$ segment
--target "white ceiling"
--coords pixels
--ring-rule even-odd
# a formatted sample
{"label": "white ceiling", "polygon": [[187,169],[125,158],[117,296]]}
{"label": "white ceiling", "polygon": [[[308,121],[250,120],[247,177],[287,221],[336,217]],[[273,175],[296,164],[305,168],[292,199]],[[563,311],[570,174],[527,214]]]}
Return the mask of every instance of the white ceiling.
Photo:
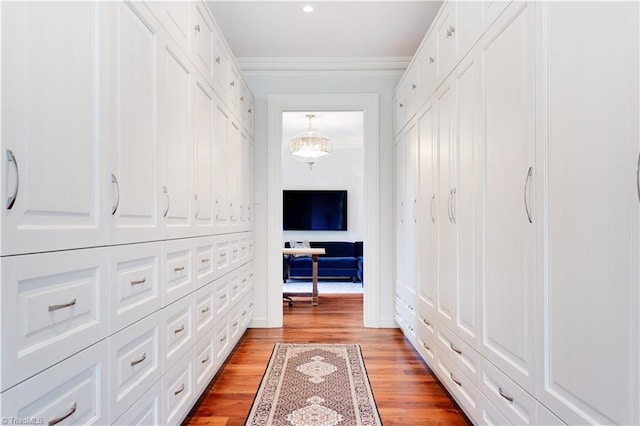
{"label": "white ceiling", "polygon": [[[208,0],[207,4],[236,58],[335,58],[369,58],[412,57],[442,4],[442,0],[386,1],[339,1],[335,0],[295,1],[246,1],[240,0],[228,1]],[[314,7],[313,13],[306,13],[301,10],[307,3]]]}

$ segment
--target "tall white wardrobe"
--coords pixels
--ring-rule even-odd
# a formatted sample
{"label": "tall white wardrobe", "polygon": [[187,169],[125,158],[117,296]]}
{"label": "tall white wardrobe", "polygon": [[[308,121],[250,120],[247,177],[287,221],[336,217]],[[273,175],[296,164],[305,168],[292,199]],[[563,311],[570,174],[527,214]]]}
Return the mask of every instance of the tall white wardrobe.
{"label": "tall white wardrobe", "polygon": [[253,99],[224,40],[203,2],[1,2],[1,146],[0,307],[0,402],[1,418],[72,424],[180,424],[248,326],[253,310],[253,220],[252,215]]}
{"label": "tall white wardrobe", "polygon": [[640,234],[639,39],[640,5],[636,2],[469,2],[445,1],[395,93],[396,219],[396,319],[406,336],[473,422],[481,424],[640,424],[640,325],[639,310]]}

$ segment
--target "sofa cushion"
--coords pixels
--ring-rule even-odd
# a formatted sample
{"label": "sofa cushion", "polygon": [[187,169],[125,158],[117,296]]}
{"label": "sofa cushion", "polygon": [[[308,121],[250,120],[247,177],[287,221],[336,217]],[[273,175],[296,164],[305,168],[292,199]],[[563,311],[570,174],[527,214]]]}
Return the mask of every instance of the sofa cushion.
{"label": "sofa cushion", "polygon": [[326,254],[323,256],[330,257],[355,257],[354,248],[354,242],[311,242],[311,248],[325,248]]}
{"label": "sofa cushion", "polygon": [[319,257],[318,262],[318,268],[344,268],[357,269],[357,262],[356,258],[350,257]]}

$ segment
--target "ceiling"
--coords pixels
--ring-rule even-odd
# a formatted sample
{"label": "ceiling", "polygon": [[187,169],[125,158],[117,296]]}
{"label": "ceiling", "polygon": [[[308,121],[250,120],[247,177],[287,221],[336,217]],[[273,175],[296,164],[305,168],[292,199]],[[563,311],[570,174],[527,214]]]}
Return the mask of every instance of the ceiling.
{"label": "ceiling", "polygon": [[[412,57],[443,2],[439,0],[389,1],[335,1],[325,0],[307,1],[248,1],[238,0],[228,1],[208,0],[207,4],[235,56],[241,63],[244,58],[385,58]],[[301,10],[307,3],[315,8],[312,13],[306,13]]]}

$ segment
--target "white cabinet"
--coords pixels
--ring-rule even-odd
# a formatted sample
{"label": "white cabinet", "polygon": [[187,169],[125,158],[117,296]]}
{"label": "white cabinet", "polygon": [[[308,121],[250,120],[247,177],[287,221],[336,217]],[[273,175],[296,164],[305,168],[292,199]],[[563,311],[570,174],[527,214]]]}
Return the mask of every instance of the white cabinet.
{"label": "white cabinet", "polygon": [[113,17],[113,32],[107,32],[108,41],[103,42],[107,47],[109,60],[105,65],[111,78],[102,79],[104,97],[109,100],[110,119],[102,129],[104,138],[110,144],[110,179],[111,187],[109,202],[111,218],[109,234],[111,243],[120,243],[156,240],[161,238],[158,208],[157,188],[159,183],[158,121],[156,104],[158,95],[159,25],[144,3],[136,2],[111,3],[109,10]]}
{"label": "white cabinet", "polygon": [[405,211],[405,218],[404,222],[405,232],[404,244],[406,245],[405,255],[406,259],[405,268],[406,266],[404,285],[408,292],[408,296],[411,300],[411,306],[415,308],[417,300],[417,290],[419,278],[418,238],[418,229],[420,224],[418,217],[418,152],[419,148],[418,143],[418,128],[414,119],[409,125],[406,132],[405,163],[405,191],[404,195]]}
{"label": "white cabinet", "polygon": [[214,171],[214,116],[216,105],[215,95],[204,80],[198,77],[195,82],[194,91],[194,193],[195,210],[193,217],[197,235],[213,234],[214,229],[213,175]]}
{"label": "white cabinet", "polygon": [[209,79],[213,80],[213,75],[214,61],[213,54],[215,38],[217,36],[215,27],[204,2],[195,2],[192,6],[192,21],[194,33],[193,40],[193,49],[194,63],[201,73]]}
{"label": "white cabinet", "polygon": [[2,109],[1,150],[2,170],[2,243],[1,254],[5,255],[105,245],[107,241],[108,210],[106,193],[109,184],[105,161],[107,142],[102,140],[99,132],[103,111],[101,91],[101,55],[100,44],[102,3],[48,3],[17,2],[2,4]]}
{"label": "white cabinet", "polygon": [[181,357],[192,349],[195,342],[196,331],[194,326],[195,318],[194,311],[193,296],[189,295],[168,306],[163,310],[164,317],[163,328],[165,348],[164,352],[163,369],[166,371],[171,368],[177,361]]}
{"label": "white cabinet", "polygon": [[195,398],[195,384],[194,375],[195,373],[193,349],[191,349],[179,360],[175,364],[163,377],[163,419],[162,424],[177,424],[181,422],[188,413],[191,408]]}
{"label": "white cabinet", "polygon": [[537,173],[538,263],[537,312],[540,323],[536,343],[538,351],[537,380],[540,401],[567,424],[640,424],[639,341],[638,293],[639,279],[639,192],[637,176],[639,162],[638,99],[639,6],[637,2],[621,3],[582,2],[574,4],[550,2],[536,5],[541,21],[540,49],[537,58],[543,97],[538,126],[538,160],[545,167]]}
{"label": "white cabinet", "polygon": [[152,426],[162,424],[162,393],[161,380],[158,380],[155,384],[150,387],[122,416],[113,422],[114,425],[123,426]]}
{"label": "white cabinet", "polygon": [[195,266],[193,241],[189,239],[183,239],[181,240],[167,241],[163,243],[163,261],[164,265],[163,278],[163,305],[168,305],[190,293],[196,289],[196,281],[194,267]]}
{"label": "white cabinet", "polygon": [[216,233],[223,232],[228,232],[230,222],[229,221],[229,175],[230,166],[228,160],[229,142],[231,122],[231,117],[227,109],[222,103],[218,103],[214,111],[214,157],[215,161],[214,174],[214,207],[215,229]]}
{"label": "white cabinet", "polygon": [[190,64],[174,43],[167,40],[161,46],[159,81],[160,87],[158,105],[160,121],[159,125],[161,182],[158,195],[161,200],[161,214],[163,218],[164,238],[176,238],[190,235],[195,203],[191,189],[192,159],[192,73]]}
{"label": "white cabinet", "polygon": [[481,353],[527,391],[533,392],[534,351],[535,219],[533,208],[534,204],[534,130],[533,31],[534,12],[530,3],[513,3],[480,41],[482,98],[481,105],[482,184],[484,188],[482,219],[484,230],[482,245],[484,260],[482,267],[482,320]]}
{"label": "white cabinet", "polygon": [[395,283],[396,291],[403,291],[406,274],[406,246],[405,242],[406,236],[406,229],[405,225],[406,217],[405,197],[406,175],[406,136],[402,133],[398,138],[394,147],[395,176],[395,204],[394,208],[395,230]]}
{"label": "white cabinet", "polygon": [[159,20],[167,33],[173,40],[184,52],[188,52],[191,48],[192,38],[195,31],[194,27],[192,23],[193,17],[191,12],[194,2],[180,1],[158,1],[146,0],[146,2],[153,11],[155,15]]}

